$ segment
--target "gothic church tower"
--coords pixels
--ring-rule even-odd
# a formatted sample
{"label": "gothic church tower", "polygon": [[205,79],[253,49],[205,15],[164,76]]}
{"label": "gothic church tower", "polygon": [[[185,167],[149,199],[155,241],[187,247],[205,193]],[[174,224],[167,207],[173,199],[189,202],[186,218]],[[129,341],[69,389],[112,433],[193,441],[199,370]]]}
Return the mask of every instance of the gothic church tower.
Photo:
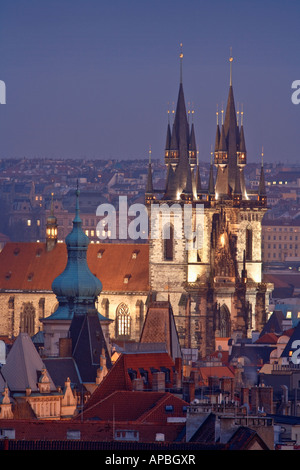
{"label": "gothic church tower", "polygon": [[[149,241],[150,256],[149,262],[151,293],[159,300],[170,299],[182,348],[196,348],[201,358],[215,350],[215,339],[219,337],[248,337],[253,330],[261,330],[266,320],[266,313],[271,286],[262,282],[261,235],[261,221],[267,209],[262,165],[258,192],[252,193],[246,189],[244,173],[247,157],[243,123],[238,124],[232,82],[232,58],[230,58],[230,84],[224,123],[217,125],[214,158],[211,162],[209,181],[206,189],[202,187],[198,161],[194,125],[188,122],[182,79],[182,57],[181,53],[180,85],[173,125],[168,124],[165,152],[165,162],[167,169],[166,185],[163,191],[153,189],[151,162],[149,162],[148,179],[145,198],[149,213],[150,228]],[[214,164],[217,171],[215,182],[213,169]],[[157,217],[154,225],[153,213]]]}

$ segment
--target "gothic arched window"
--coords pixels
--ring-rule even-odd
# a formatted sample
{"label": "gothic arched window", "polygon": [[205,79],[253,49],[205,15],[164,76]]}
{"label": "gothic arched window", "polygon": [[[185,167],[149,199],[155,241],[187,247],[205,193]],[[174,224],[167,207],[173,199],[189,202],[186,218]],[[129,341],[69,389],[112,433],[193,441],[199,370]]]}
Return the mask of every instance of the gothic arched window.
{"label": "gothic arched window", "polygon": [[174,255],[173,251],[174,239],[174,230],[173,225],[169,224],[164,226],[163,231],[164,254],[164,260],[168,261],[172,261]]}
{"label": "gothic arched window", "polygon": [[223,304],[220,309],[220,337],[229,337],[230,335],[231,326],[230,317],[230,313],[227,306],[224,304]]}
{"label": "gothic arched window", "polygon": [[131,321],[129,308],[125,303],[121,303],[117,308],[116,315],[116,325],[117,329],[116,334],[118,338],[120,336],[125,337],[123,336],[128,337],[130,336],[130,331]]}
{"label": "gothic arched window", "polygon": [[21,332],[25,332],[26,333],[30,336],[34,335],[35,331],[35,309],[32,303],[33,302],[25,302],[27,303],[23,303],[22,312],[21,310],[20,324]]}
{"label": "gothic arched window", "polygon": [[252,260],[252,230],[251,228],[247,228],[246,231],[246,259],[250,261]]}

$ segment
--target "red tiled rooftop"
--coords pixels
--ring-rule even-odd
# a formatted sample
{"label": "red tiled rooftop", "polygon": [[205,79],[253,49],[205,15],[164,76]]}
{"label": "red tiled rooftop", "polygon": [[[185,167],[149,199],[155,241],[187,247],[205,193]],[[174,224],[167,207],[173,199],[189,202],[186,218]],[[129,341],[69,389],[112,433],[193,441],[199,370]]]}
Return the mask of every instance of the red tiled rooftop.
{"label": "red tiled rooftop", "polygon": [[[33,291],[40,290],[51,291],[52,282],[65,268],[67,261],[67,252],[65,243],[58,243],[52,251],[47,252],[45,243],[7,243],[0,254],[0,290],[16,290]],[[132,291],[147,292],[149,288],[149,248],[147,244],[112,244],[90,244],[87,253],[87,261],[91,272],[101,280],[103,287],[103,291],[111,291],[128,292]],[[124,283],[124,277],[129,274],[130,276],[128,283]],[[132,255],[134,251],[138,252],[135,259]]]}
{"label": "red tiled rooftop", "polygon": [[141,353],[137,354],[123,354],[121,355],[92,395],[86,405],[86,409],[101,401],[115,391],[120,390],[132,391],[132,382],[128,373],[128,368],[137,372],[137,378],[141,377],[139,369],[142,368],[148,372],[148,382],[145,386],[148,390],[152,390],[152,378],[151,367],[160,371],[160,367],[167,367],[170,371],[170,380],[173,381],[173,371],[174,363],[171,357],[166,353]]}
{"label": "red tiled rooftop", "polygon": [[277,344],[278,339],[278,335],[277,335],[273,333],[266,333],[257,340],[256,339],[255,344]]}
{"label": "red tiled rooftop", "polygon": [[234,378],[235,376],[233,372],[229,367],[225,366],[209,366],[205,367],[200,367],[199,370],[200,376],[205,384],[208,384],[208,378],[211,377],[216,377],[221,378],[225,377]]}
{"label": "red tiled rooftop", "polygon": [[[167,423],[167,417],[177,417],[186,418],[186,411],[182,408],[188,405],[185,401],[167,392],[122,391],[117,391],[87,409],[83,414],[85,420],[94,419],[100,419],[105,421],[132,422],[137,421],[141,423],[152,422],[159,423]],[[167,411],[165,406],[172,406],[172,411]],[[81,416],[77,417],[80,421]]]}

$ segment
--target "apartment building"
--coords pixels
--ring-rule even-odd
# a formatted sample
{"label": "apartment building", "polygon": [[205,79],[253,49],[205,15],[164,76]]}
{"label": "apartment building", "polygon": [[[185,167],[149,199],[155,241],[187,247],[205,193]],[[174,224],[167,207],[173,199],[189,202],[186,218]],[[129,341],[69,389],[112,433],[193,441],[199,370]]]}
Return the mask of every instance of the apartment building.
{"label": "apartment building", "polygon": [[279,219],[275,220],[262,220],[262,261],[266,263],[277,261],[282,262],[286,261],[290,258],[295,258],[300,257],[300,219]]}

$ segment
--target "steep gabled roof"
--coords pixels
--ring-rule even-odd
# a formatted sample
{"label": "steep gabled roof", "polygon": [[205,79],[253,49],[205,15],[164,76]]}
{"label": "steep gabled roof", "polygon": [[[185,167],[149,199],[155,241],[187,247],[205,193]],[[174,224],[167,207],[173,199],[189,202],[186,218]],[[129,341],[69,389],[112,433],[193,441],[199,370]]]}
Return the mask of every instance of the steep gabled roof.
{"label": "steep gabled roof", "polygon": [[[8,385],[8,388],[13,392],[25,392],[28,387],[34,392],[38,391],[38,381],[40,372],[45,369],[45,365],[41,358],[30,337],[27,333],[20,333],[13,345],[1,370],[3,376]],[[52,391],[57,390],[49,374],[48,375],[50,382],[50,387]]]}
{"label": "steep gabled roof", "polygon": [[111,368],[110,356],[108,352],[106,343],[101,326],[99,322],[97,311],[96,310],[82,315],[74,315],[70,327],[70,337],[72,340],[72,356],[76,362],[82,381],[91,383],[95,382],[97,370],[100,366],[100,357],[103,348],[105,352],[106,362],[107,368]]}
{"label": "steep gabled roof", "polygon": [[147,312],[140,339],[140,343],[165,343],[167,350],[171,357],[175,360],[176,357],[181,357],[181,350],[177,331],[172,309],[171,305],[168,301],[160,302],[152,302],[149,307]]}

